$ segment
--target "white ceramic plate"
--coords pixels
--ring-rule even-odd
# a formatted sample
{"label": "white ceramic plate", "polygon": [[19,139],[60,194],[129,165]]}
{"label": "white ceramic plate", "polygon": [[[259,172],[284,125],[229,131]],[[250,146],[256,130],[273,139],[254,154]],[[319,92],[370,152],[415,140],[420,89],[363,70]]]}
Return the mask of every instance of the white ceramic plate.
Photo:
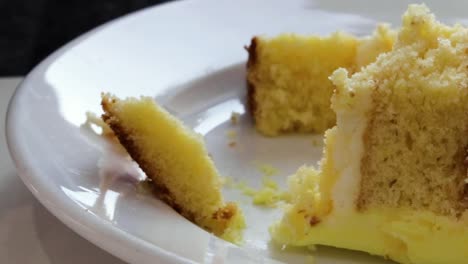
{"label": "white ceramic plate", "polygon": [[[275,179],[284,185],[285,178],[303,164],[315,164],[321,155],[321,146],[313,147],[311,142],[314,137],[321,140],[321,136],[289,136],[272,139],[264,138],[255,133],[244,107],[246,53],[243,48],[255,34],[275,35],[284,32],[307,34],[326,34],[340,29],[360,35],[369,34],[378,21],[386,21],[398,26],[401,15],[408,3],[387,1],[347,1],[207,0],[176,2],[144,10],[107,24],[77,39],[59,50],[34,69],[19,87],[10,105],[7,123],[8,145],[21,177],[30,190],[55,215],[75,231],[102,248],[131,263],[162,263],[196,262],[215,263],[273,263],[277,260],[292,263],[304,263],[307,250],[281,250],[269,243],[268,226],[280,216],[278,210],[255,208],[236,190],[226,190],[227,200],[239,200],[246,214],[248,226],[245,236],[245,244],[240,248],[215,238],[178,215],[172,210],[154,198],[136,193],[133,185],[120,181],[112,184],[104,196],[99,190],[98,161],[105,153],[104,143],[78,127],[85,121],[85,111],[100,112],[100,92],[108,91],[120,96],[152,95],[167,108],[204,136],[209,150],[222,174],[244,180],[255,187],[259,185],[261,174],[254,163],[270,164],[280,170]],[[318,263],[386,263],[379,258],[356,252],[320,247],[315,254]],[[454,1],[427,4],[445,22],[463,21],[468,2]],[[227,130],[237,131],[236,147],[228,148]],[[228,121],[232,111],[242,113],[240,125],[232,126]]]}

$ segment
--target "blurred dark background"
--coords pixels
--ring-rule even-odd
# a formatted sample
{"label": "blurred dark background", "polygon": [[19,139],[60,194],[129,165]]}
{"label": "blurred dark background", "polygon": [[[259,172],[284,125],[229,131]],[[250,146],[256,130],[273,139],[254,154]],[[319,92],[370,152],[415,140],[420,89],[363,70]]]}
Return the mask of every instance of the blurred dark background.
{"label": "blurred dark background", "polygon": [[39,62],[56,49],[81,34],[97,26],[115,18],[140,9],[169,1],[169,0],[55,0],[0,0],[0,76],[25,75]]}

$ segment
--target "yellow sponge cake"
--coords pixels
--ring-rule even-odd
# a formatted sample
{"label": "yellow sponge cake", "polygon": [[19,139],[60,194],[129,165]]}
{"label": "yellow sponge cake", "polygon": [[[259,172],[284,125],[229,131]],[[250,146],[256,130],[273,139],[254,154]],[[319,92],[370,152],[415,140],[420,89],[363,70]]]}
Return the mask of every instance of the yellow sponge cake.
{"label": "yellow sponge cake", "polygon": [[219,175],[204,145],[202,137],[187,128],[179,121],[158,105],[151,97],[132,98],[121,100],[105,93],[102,98],[102,105],[104,112],[102,118],[108,124],[124,147],[154,184],[156,195],[165,202],[188,219],[216,235],[232,242],[240,242],[242,229],[245,225],[242,212],[235,203],[224,203],[221,191],[221,184]]}
{"label": "yellow sponge cake", "polygon": [[303,167],[288,180],[292,201],[281,220],[270,229],[274,240],[281,244],[301,246],[318,244],[363,251],[389,258],[402,263],[417,263],[421,264],[442,263],[460,264],[468,262],[468,188],[466,159],[468,144],[468,30],[460,25],[451,27],[438,23],[425,5],[411,5],[403,17],[402,27],[392,51],[379,56],[376,61],[351,76],[346,69],[337,69],[330,78],[336,87],[332,100],[332,106],[337,118],[337,125],[326,132],[326,146],[319,170]]}
{"label": "yellow sponge cake", "polygon": [[258,131],[267,136],[274,136],[287,132],[322,132],[331,127],[335,124],[335,114],[330,107],[330,98],[333,92],[333,85],[328,78],[332,72],[338,68],[343,67],[353,72],[373,61],[380,53],[389,51],[392,47],[395,36],[394,32],[385,25],[380,25],[371,37],[357,38],[351,35],[339,32],[333,34],[327,37],[309,36],[308,37],[289,34],[285,34],[274,38],[254,37],[248,49],[249,55],[247,66],[248,102]]}

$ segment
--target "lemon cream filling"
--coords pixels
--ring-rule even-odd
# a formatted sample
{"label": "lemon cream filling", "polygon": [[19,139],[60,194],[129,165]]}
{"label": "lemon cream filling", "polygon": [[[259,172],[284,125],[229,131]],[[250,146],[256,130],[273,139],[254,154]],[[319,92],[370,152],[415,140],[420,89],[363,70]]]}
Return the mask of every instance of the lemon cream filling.
{"label": "lemon cream filling", "polygon": [[[419,212],[401,209],[384,209],[380,210],[370,210],[362,213],[350,212],[340,217],[326,217],[312,228],[310,221],[304,218],[304,214],[288,214],[283,225],[276,225],[271,229],[273,237],[277,242],[298,246],[304,246],[314,244],[326,245],[355,250],[364,250],[371,254],[384,256],[402,263],[424,263],[429,264],[434,263],[465,263],[468,258],[468,231],[466,220],[457,221],[445,216],[438,216],[430,212]],[[294,226],[293,231],[288,226]]]}
{"label": "lemon cream filling", "polygon": [[[335,195],[339,190],[338,186],[328,185],[321,176],[322,172],[310,167],[301,167],[289,180],[291,200],[281,221],[273,225],[270,229],[271,236],[276,243],[295,246],[324,245],[362,251],[386,257],[401,263],[423,263],[427,264],[446,263],[464,263],[468,256],[468,212],[458,219],[448,216],[442,216],[426,211],[418,211],[400,208],[382,208],[359,211],[349,204],[345,207],[340,208],[335,205],[334,197],[342,198]],[[327,148],[325,156],[336,156],[335,147],[337,143],[337,132],[335,128],[328,131],[326,137]],[[335,167],[330,160],[321,166],[326,170]],[[342,180],[339,174],[329,174],[327,178],[335,177],[338,185]],[[333,193],[333,198],[331,202],[325,197],[326,192]],[[357,191],[350,188],[343,191]]]}

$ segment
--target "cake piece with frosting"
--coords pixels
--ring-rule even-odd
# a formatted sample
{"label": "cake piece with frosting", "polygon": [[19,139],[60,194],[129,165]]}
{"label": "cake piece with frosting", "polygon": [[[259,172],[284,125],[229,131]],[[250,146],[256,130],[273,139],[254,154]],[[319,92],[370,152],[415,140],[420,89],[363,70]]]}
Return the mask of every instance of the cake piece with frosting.
{"label": "cake piece with frosting", "polygon": [[439,23],[424,5],[411,5],[403,16],[402,27],[392,51],[382,55],[373,63],[352,75],[345,69],[337,69],[330,78],[336,87],[332,100],[332,107],[337,117],[337,125],[326,132],[324,156],[319,169],[304,167],[289,179],[292,201],[281,220],[271,228],[272,237],[277,243],[296,246],[315,245],[325,245],[362,251],[392,259],[398,262],[426,264],[437,263],[468,263],[468,188],[466,159],[468,143],[468,29],[460,25],[450,26]]}

